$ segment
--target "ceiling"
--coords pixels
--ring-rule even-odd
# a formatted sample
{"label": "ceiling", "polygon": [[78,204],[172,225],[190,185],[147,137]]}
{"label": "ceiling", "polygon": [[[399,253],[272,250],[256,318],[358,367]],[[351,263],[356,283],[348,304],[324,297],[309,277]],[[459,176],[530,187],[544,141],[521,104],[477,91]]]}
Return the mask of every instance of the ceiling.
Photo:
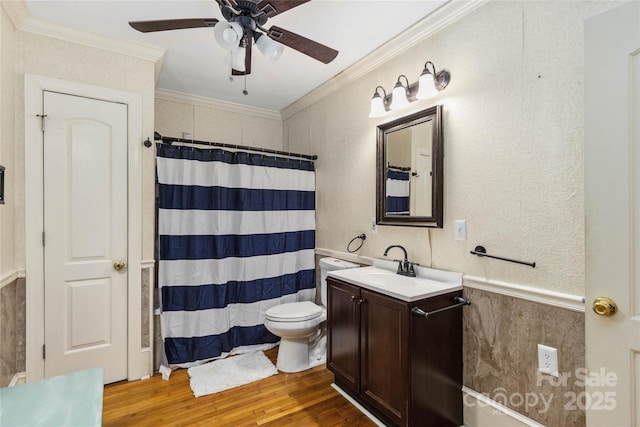
{"label": "ceiling", "polygon": [[[104,1],[94,0],[56,1],[46,0],[26,0],[29,16],[45,21],[118,39],[158,47],[166,50],[158,82],[158,88],[267,110],[280,111],[357,62],[431,13],[450,0],[314,0],[270,18],[266,24],[266,28],[276,25],[340,51],[336,59],[326,65],[287,47],[277,63],[269,63],[255,48],[252,57],[252,73],[246,77],[232,75],[226,52],[215,41],[212,28],[200,28],[144,33],[137,32],[128,25],[129,21],[187,18],[215,18],[224,21],[217,3],[213,0],[139,0],[135,1],[119,0]],[[244,96],[245,83],[248,94]]]}

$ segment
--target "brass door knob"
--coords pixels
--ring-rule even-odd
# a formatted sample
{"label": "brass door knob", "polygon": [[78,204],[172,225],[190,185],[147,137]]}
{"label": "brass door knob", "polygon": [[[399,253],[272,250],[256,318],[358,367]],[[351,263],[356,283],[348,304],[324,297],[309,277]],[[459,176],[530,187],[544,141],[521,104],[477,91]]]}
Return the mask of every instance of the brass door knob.
{"label": "brass door knob", "polygon": [[114,269],[117,271],[119,271],[125,268],[126,267],[126,263],[123,261],[116,261],[113,265]]}
{"label": "brass door knob", "polygon": [[597,297],[593,302],[592,308],[595,313],[602,316],[610,316],[616,313],[617,309],[616,303],[612,300],[608,298],[604,297]]}

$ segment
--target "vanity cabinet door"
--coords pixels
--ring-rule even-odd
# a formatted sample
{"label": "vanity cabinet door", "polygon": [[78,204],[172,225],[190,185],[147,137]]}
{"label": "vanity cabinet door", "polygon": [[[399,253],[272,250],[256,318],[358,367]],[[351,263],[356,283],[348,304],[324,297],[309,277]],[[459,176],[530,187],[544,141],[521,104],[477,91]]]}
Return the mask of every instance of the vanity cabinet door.
{"label": "vanity cabinet door", "polygon": [[327,278],[327,326],[328,330],[327,351],[327,368],[334,373],[336,384],[357,394],[360,390],[360,350],[359,346],[360,336],[360,288],[355,286]]}
{"label": "vanity cabinet door", "polygon": [[[426,318],[411,316],[411,339],[410,337],[412,380],[410,398],[412,424],[422,426],[453,427],[463,425],[462,384],[462,317],[463,307],[437,313]],[[454,297],[462,297],[462,292],[458,291],[417,302],[415,306],[426,312],[431,312],[451,305]]]}
{"label": "vanity cabinet door", "polygon": [[361,288],[361,299],[360,303],[361,317],[361,371],[360,394],[366,402],[373,406],[395,424],[401,426],[408,425],[410,359],[409,352],[410,345],[409,341],[410,309],[407,303]]}

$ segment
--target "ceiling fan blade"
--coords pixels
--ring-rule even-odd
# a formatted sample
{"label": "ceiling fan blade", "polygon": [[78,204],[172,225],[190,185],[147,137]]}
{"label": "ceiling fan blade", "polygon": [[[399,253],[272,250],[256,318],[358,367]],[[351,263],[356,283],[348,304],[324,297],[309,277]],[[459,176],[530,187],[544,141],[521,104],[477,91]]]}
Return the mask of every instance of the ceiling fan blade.
{"label": "ceiling fan blade", "polygon": [[265,13],[269,18],[274,16],[305,3],[311,0],[262,0],[257,3],[257,9]]}
{"label": "ceiling fan blade", "polygon": [[238,76],[247,75],[251,74],[251,67],[252,45],[252,38],[247,41],[247,45],[245,48],[245,71],[241,71],[233,69],[232,70],[232,75],[234,76]]}
{"label": "ceiling fan blade", "polygon": [[164,20],[142,21],[132,21],[128,24],[133,28],[141,32],[152,32],[169,30],[182,29],[205,27],[214,27],[219,21],[215,18],[189,18],[185,19],[174,19]]}
{"label": "ceiling fan blade", "polygon": [[289,31],[273,25],[268,32],[268,36],[272,39],[282,44],[292,48],[321,62],[327,64],[333,60],[338,55],[338,51],[319,43]]}

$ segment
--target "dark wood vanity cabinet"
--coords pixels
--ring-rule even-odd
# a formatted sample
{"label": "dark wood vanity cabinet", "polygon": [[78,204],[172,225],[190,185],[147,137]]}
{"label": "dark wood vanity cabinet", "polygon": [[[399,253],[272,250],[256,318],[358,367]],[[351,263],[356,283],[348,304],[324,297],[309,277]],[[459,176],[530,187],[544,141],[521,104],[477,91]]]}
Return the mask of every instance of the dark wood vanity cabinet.
{"label": "dark wood vanity cabinet", "polygon": [[442,312],[427,318],[412,316],[411,309],[416,306],[427,312],[451,305],[455,296],[462,296],[460,291],[413,302],[406,302],[329,277],[327,281],[328,291],[328,318],[327,367],[334,373],[335,383],[388,425],[405,426],[458,426],[462,424],[462,333],[461,310],[455,309]]}

